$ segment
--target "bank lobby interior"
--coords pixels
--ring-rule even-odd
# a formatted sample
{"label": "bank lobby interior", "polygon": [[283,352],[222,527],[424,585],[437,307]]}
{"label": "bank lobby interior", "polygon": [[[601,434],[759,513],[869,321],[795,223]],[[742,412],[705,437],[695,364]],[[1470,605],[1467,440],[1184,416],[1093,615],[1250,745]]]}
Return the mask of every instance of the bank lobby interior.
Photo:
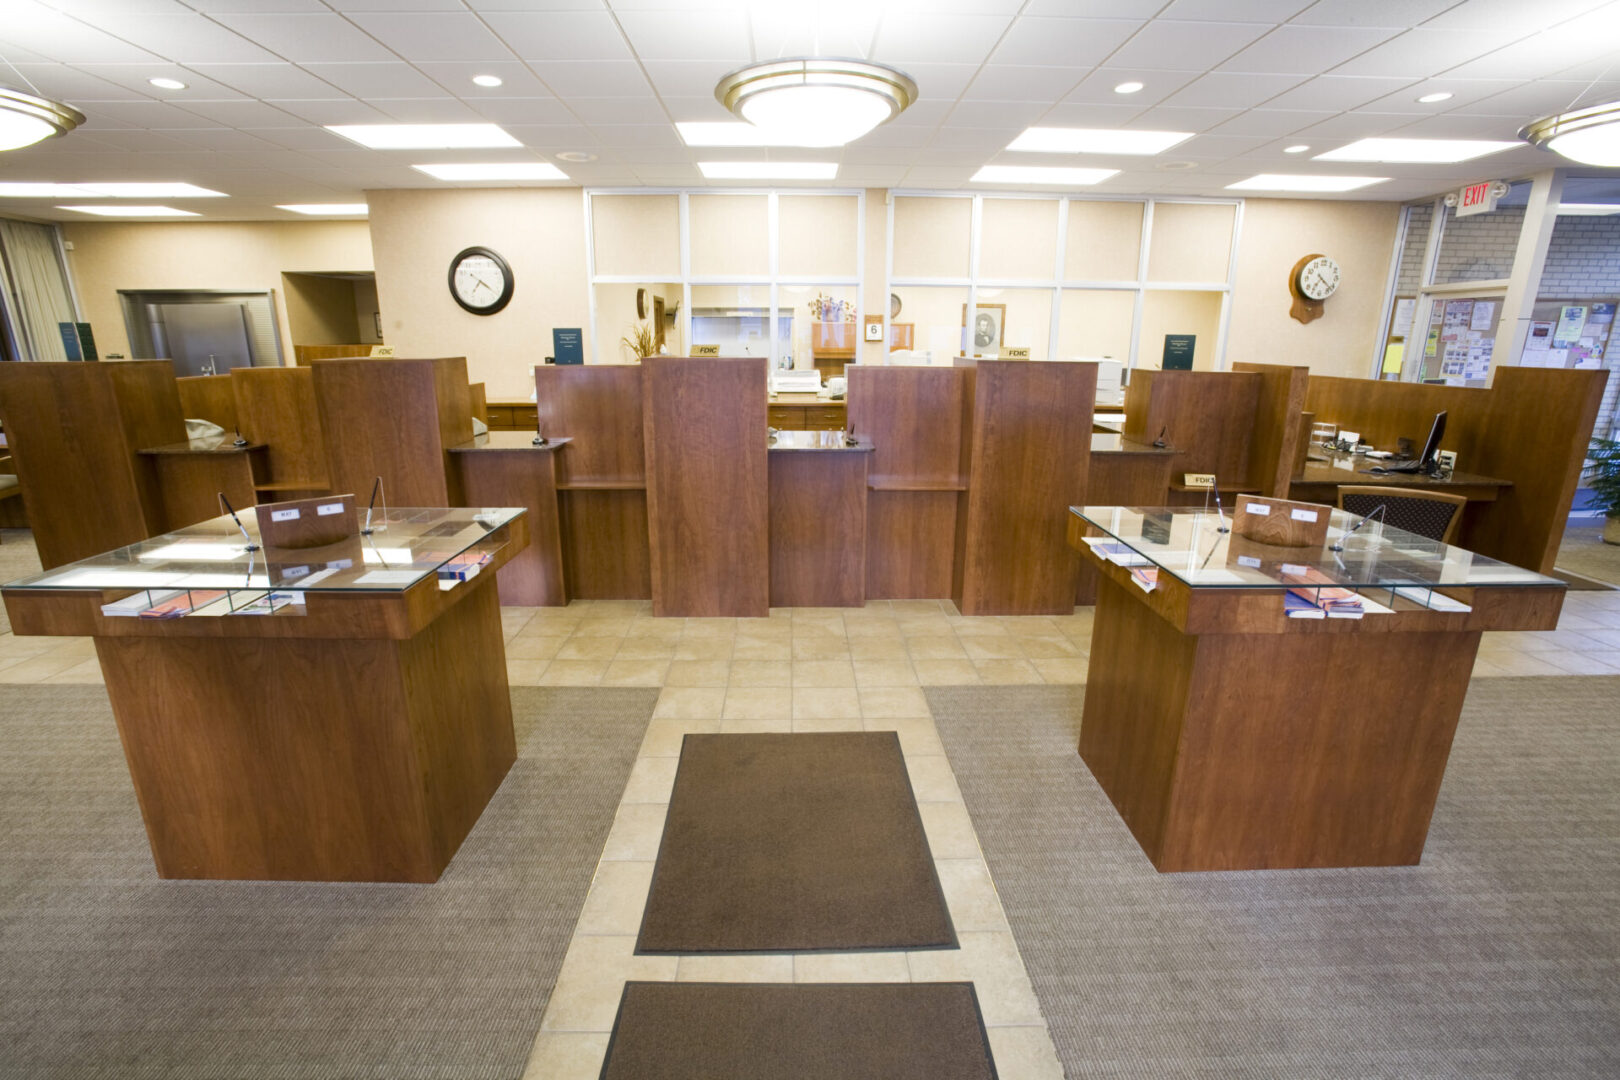
{"label": "bank lobby interior", "polygon": [[636,0],[10,0],[0,34],[0,139],[35,122],[57,133],[0,156],[0,1076],[61,1077],[1577,1077],[1620,1074],[1620,344],[1620,2],[1313,0],[765,4]]}

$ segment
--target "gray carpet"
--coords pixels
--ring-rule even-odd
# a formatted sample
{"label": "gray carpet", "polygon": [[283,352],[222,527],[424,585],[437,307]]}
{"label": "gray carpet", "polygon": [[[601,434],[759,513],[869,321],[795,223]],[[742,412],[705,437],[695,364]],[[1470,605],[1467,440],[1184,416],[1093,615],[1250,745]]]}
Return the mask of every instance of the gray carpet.
{"label": "gray carpet", "polygon": [[1157,875],[1075,752],[1084,687],[928,688],[928,699],[1069,1077],[1580,1077],[1620,1075],[1620,677],[1484,679],[1473,682],[1421,865],[1415,868]]}
{"label": "gray carpet", "polygon": [[[42,569],[31,531],[26,529],[0,529],[0,585],[25,577],[40,573]],[[0,602],[0,633],[9,633],[10,623],[3,606]]]}
{"label": "gray carpet", "polygon": [[156,876],[103,688],[23,686],[0,690],[0,1077],[352,1078],[518,1078],[522,1071],[658,692],[654,689],[513,688],[519,759],[439,883],[432,885],[331,885],[160,881]]}
{"label": "gray carpet", "polygon": [[1620,587],[1620,545],[1605,544],[1601,538],[1603,524],[1601,519],[1572,519],[1563,536],[1555,562],[1557,567],[1590,579]]}

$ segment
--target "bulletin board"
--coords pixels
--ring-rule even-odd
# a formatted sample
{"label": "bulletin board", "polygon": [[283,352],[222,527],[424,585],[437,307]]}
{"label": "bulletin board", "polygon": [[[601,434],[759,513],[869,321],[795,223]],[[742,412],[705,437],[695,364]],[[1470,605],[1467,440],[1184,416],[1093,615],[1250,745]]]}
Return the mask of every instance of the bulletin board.
{"label": "bulletin board", "polygon": [[1405,295],[1397,294],[1393,299],[1386,328],[1379,378],[1398,381],[1402,375],[1407,358],[1408,340],[1411,336],[1418,296],[1409,294]]}
{"label": "bulletin board", "polygon": [[1422,353],[1422,380],[1446,385],[1482,387],[1487,383],[1494,351],[1502,303],[1502,296],[1468,298],[1436,296],[1433,301]]}
{"label": "bulletin board", "polygon": [[1540,299],[1533,304],[1530,324],[1520,362],[1521,366],[1572,369],[1598,369],[1615,366],[1605,361],[1620,354],[1620,348],[1611,332],[1617,308],[1617,300],[1564,300]]}

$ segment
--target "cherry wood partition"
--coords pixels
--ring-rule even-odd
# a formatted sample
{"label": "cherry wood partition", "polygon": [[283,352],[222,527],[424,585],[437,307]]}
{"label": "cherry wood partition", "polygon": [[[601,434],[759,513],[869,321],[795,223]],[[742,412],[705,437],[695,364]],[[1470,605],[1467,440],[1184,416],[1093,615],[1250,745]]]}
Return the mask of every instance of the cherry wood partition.
{"label": "cherry wood partition", "polygon": [[769,491],[770,603],[772,607],[861,607],[865,599],[869,448],[796,448],[777,445],[769,450]]}
{"label": "cherry wood partition", "polygon": [[242,437],[266,445],[265,473],[258,484],[259,490],[272,493],[323,492],[330,490],[325,442],[316,401],[313,374],[309,368],[267,367],[234,369],[229,375]]}
{"label": "cherry wood partition", "polygon": [[46,570],[142,540],[163,531],[164,511],[156,474],[139,454],[140,449],[183,441],[185,432],[173,368],[168,360],[93,363],[41,362],[0,364],[0,415],[42,564]]}
{"label": "cherry wood partition", "polygon": [[1553,568],[1609,372],[1499,367],[1489,388],[1467,388],[1318,376],[1310,377],[1305,407],[1320,419],[1360,433],[1365,442],[1392,447],[1403,436],[1421,446],[1438,411],[1449,413],[1442,448],[1457,451],[1459,469],[1512,482],[1490,502],[1469,503],[1456,540],[1459,546],[1542,573]]}
{"label": "cherry wood partition", "polygon": [[228,432],[234,432],[237,426],[237,411],[233,380],[228,372],[222,375],[181,377],[176,380],[182,413],[184,419],[203,419],[218,425]]}
{"label": "cherry wood partition", "polygon": [[555,458],[563,564],[568,596],[581,599],[649,599],[652,595],[643,426],[642,368],[638,365],[540,365],[534,371],[539,429],[550,438],[566,437],[571,440]]}
{"label": "cherry wood partition", "polygon": [[1182,473],[1215,473],[1222,491],[1250,491],[1258,489],[1251,481],[1250,453],[1260,396],[1261,376],[1253,372],[1223,372],[1136,370],[1126,391],[1125,435],[1150,443],[1160,438],[1181,452],[1174,466],[1171,487],[1172,501],[1203,502],[1204,490],[1188,490],[1182,482]]}
{"label": "cherry wood partition", "polygon": [[556,460],[570,443],[565,437],[552,439],[544,446],[535,446],[528,432],[492,431],[451,449],[466,507],[525,507],[531,543],[502,568],[497,581],[501,604],[515,606],[565,606],[569,601],[563,561],[559,517],[560,506],[556,484]]}
{"label": "cherry wood partition", "polygon": [[1263,496],[1286,498],[1301,444],[1303,413],[1309,375],[1308,367],[1244,363],[1235,363],[1232,371],[1259,375],[1254,421],[1250,437],[1248,482]]}
{"label": "cherry wood partition", "polygon": [[1095,400],[1097,365],[1084,363],[986,360],[960,360],[969,380],[965,388],[972,418],[965,444],[970,452],[968,486],[960,496],[952,598],[963,615],[1070,614],[1076,597],[1078,564],[1067,544],[1069,506],[1085,504],[1091,453],[1092,406]]}
{"label": "cherry wood partition", "polygon": [[855,365],[845,369],[848,380],[848,423],[850,432],[873,446],[868,477],[866,591],[867,599],[937,599],[951,596],[956,543],[959,494],[967,489],[967,413],[969,372],[956,368],[874,367]]}
{"label": "cherry wood partition", "polygon": [[655,615],[765,617],[769,610],[769,539],[767,435],[767,360],[761,357],[701,358],[651,357],[641,361],[653,610]]}
{"label": "cherry wood partition", "polygon": [[329,480],[333,491],[354,493],[363,500],[368,498],[375,478],[381,476],[389,505],[436,507],[463,505],[459,473],[451,464],[449,448],[472,439],[472,414],[465,357],[420,359],[330,359],[311,362],[318,411],[326,441]]}

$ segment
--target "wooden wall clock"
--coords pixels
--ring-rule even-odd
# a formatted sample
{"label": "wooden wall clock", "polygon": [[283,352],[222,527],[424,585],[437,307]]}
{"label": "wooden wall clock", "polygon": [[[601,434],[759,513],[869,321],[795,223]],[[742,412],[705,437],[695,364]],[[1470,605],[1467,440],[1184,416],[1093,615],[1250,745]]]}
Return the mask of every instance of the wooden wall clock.
{"label": "wooden wall clock", "polygon": [[1335,292],[1341,281],[1341,269],[1334,259],[1319,253],[1303,256],[1290,271],[1288,284],[1293,301],[1290,311],[1291,316],[1304,325],[1324,315],[1325,300]]}

